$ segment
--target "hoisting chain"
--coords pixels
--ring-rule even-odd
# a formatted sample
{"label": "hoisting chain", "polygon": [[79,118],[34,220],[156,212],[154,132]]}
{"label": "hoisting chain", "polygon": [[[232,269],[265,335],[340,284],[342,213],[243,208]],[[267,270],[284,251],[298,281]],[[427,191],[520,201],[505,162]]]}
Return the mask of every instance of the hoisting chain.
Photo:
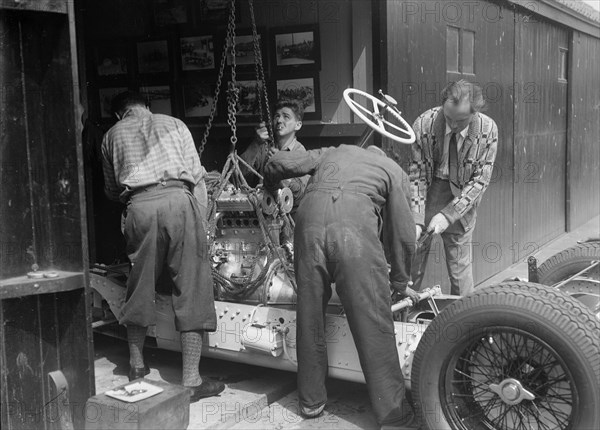
{"label": "hoisting chain", "polygon": [[[268,144],[270,147],[273,143],[273,134],[271,117],[267,90],[262,59],[262,51],[260,47],[260,42],[258,37],[253,5],[253,0],[249,0],[254,50],[255,62],[255,70],[257,81],[257,86],[262,86],[262,93],[263,97],[258,97],[260,121],[261,122],[265,122],[268,133]],[[263,110],[263,101],[264,103],[266,112],[267,120],[264,121]],[[261,90],[257,87],[257,94]]]}
{"label": "hoisting chain", "polygon": [[[227,45],[228,41],[226,36],[226,47],[222,54],[216,85],[212,106],[203,135],[198,151],[200,157],[201,157],[209,137],[213,122],[216,115],[222,82],[228,53]],[[235,0],[232,0],[232,3],[230,12],[230,16],[228,24],[228,37],[229,35],[229,28],[231,25],[232,20],[231,13],[235,13]],[[233,23],[235,23],[235,16],[233,16]]]}
{"label": "hoisting chain", "polygon": [[236,124],[236,119],[237,107],[239,99],[239,89],[236,83],[236,63],[235,40],[235,0],[232,0],[226,39],[227,41],[227,46],[226,51],[229,50],[231,57],[231,79],[228,84],[228,120],[227,120],[232,132],[230,139],[231,145],[231,152],[234,152],[237,141],[237,137],[236,133],[237,129]]}
{"label": "hoisting chain", "polygon": [[[216,113],[219,94],[227,58],[231,58],[231,78],[228,83],[227,94],[227,122],[231,129],[231,150],[219,179],[219,182],[209,201],[208,214],[208,234],[210,242],[214,242],[217,224],[216,214],[217,210],[216,202],[229,180],[238,188],[247,193],[257,215],[261,231],[266,245],[267,257],[266,265],[261,269],[256,279],[252,280],[255,274],[256,266],[255,261],[249,275],[233,280],[222,275],[213,267],[214,282],[220,287],[215,291],[217,298],[223,293],[231,297],[242,298],[251,294],[264,283],[275,255],[279,260],[291,283],[293,290],[297,291],[295,278],[287,260],[270,236],[266,219],[262,213],[261,203],[256,191],[250,187],[241,172],[239,162],[243,164],[262,179],[260,175],[238,156],[235,150],[237,142],[237,128],[236,117],[240,91],[236,81],[235,22],[235,0],[231,0],[225,47],[222,57],[218,75],[215,96],[199,150],[200,157],[207,142],[211,127]],[[262,103],[264,100],[267,117],[266,124],[269,136],[268,146],[273,144],[273,131],[262,57],[256,26],[252,0],[249,0],[254,45],[255,65],[257,84],[262,84],[262,100],[258,87],[259,101],[259,111],[262,123],[263,119]]]}

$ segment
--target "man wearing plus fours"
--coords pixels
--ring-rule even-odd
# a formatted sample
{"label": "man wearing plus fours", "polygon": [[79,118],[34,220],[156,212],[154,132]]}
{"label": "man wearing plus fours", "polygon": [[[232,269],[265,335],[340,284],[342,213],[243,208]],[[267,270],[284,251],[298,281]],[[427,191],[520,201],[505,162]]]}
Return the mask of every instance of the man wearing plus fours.
{"label": "man wearing plus fours", "polygon": [[[472,270],[472,235],[476,220],[476,209],[489,184],[497,151],[498,133],[496,123],[489,117],[481,113],[485,105],[481,89],[473,84],[463,80],[449,83],[442,92],[442,105],[429,110],[419,116],[413,126],[417,138],[412,145],[410,171],[411,207],[416,224],[417,239],[425,228],[430,232],[440,234],[443,241],[451,287],[451,294],[464,295],[472,291],[474,285]],[[413,266],[412,277],[416,291],[420,289],[426,267],[431,241],[430,236],[418,250]]]}
{"label": "man wearing plus fours", "polygon": [[111,108],[119,120],[104,136],[102,146],[103,168],[105,179],[105,191],[108,197],[128,204],[124,232],[131,268],[128,279],[126,301],[119,316],[120,324],[126,325],[130,355],[129,380],[140,378],[150,373],[142,353],[148,326],[156,324],[155,295],[156,281],[164,270],[173,280],[172,302],[176,328],[180,333],[183,364],[182,384],[191,390],[190,401],[219,394],[225,388],[221,382],[202,380],[198,370],[204,331],[215,331],[216,325],[211,272],[206,252],[206,236],[203,227],[203,210],[201,206],[206,204],[205,171],[201,164],[190,132],[183,122],[170,116],[151,113],[143,97],[138,93],[126,92],[116,95]]}

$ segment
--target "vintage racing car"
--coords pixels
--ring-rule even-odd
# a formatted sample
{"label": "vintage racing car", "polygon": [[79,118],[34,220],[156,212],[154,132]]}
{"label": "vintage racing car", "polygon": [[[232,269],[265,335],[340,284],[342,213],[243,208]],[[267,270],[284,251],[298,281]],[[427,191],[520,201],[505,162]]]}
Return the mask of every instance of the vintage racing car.
{"label": "vintage racing car", "polygon": [[[531,262],[530,279],[537,282],[511,281],[481,289],[465,297],[444,295],[437,286],[421,292],[422,301],[414,307],[408,298],[393,305],[398,354],[401,368],[415,406],[430,429],[600,429],[600,362],[599,277],[600,242],[587,242],[550,259],[539,267]],[[206,335],[203,354],[209,357],[292,371],[296,371],[296,297],[291,250],[279,243],[279,231],[292,206],[292,194],[284,189],[275,196],[263,190],[235,186],[226,172],[235,168],[236,160],[232,157],[212,195],[209,227],[216,310],[218,325],[216,332]],[[364,383],[354,342],[339,299],[335,292],[328,306],[326,331],[330,377]],[[91,283],[94,293],[95,330],[125,338],[115,321],[124,302],[128,266],[94,266]],[[410,141],[412,130],[401,117],[391,97],[376,98],[356,90],[346,91],[346,102],[374,130],[393,138],[401,134],[402,142]],[[156,293],[157,323],[148,332],[157,348],[180,350],[168,288]],[[357,97],[366,97],[367,103],[358,103]]]}

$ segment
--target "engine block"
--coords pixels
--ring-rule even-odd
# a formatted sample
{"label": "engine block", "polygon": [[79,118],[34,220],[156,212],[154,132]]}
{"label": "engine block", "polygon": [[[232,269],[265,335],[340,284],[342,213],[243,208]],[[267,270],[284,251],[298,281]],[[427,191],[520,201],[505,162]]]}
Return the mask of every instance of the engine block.
{"label": "engine block", "polygon": [[[296,299],[292,284],[283,265],[291,266],[291,256],[288,248],[283,247],[280,240],[282,228],[284,223],[282,205],[289,206],[291,193],[284,193],[274,196],[264,191],[257,195],[264,224],[261,227],[261,221],[247,193],[231,186],[226,188],[216,200],[217,208],[215,237],[212,242],[211,253],[216,285],[219,289],[218,293],[224,300],[251,303],[276,304],[294,304]],[[248,288],[248,294],[232,295],[230,290],[240,286],[261,283],[254,288]],[[271,242],[278,251],[273,253],[263,232],[263,226]]]}

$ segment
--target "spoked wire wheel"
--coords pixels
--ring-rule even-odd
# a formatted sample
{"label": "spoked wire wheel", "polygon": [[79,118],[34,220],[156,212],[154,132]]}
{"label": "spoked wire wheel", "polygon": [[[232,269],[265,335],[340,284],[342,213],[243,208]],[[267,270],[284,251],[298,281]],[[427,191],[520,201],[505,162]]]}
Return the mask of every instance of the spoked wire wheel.
{"label": "spoked wire wheel", "polygon": [[540,338],[510,327],[494,327],[487,329],[485,334],[479,339],[458,349],[449,361],[441,383],[447,415],[456,428],[476,429],[521,430],[568,429],[578,403],[577,394],[567,367],[556,351]]}
{"label": "spoked wire wheel", "polygon": [[411,374],[411,387],[417,413],[422,419],[426,428],[433,430],[571,430],[598,429],[600,425],[600,322],[590,310],[574,298],[552,287],[524,282],[508,282],[479,290],[447,306],[429,325],[418,345]]}
{"label": "spoked wire wheel", "polygon": [[562,251],[551,257],[538,267],[539,283],[555,287],[577,299],[591,309],[600,319],[600,241],[582,243]]}

